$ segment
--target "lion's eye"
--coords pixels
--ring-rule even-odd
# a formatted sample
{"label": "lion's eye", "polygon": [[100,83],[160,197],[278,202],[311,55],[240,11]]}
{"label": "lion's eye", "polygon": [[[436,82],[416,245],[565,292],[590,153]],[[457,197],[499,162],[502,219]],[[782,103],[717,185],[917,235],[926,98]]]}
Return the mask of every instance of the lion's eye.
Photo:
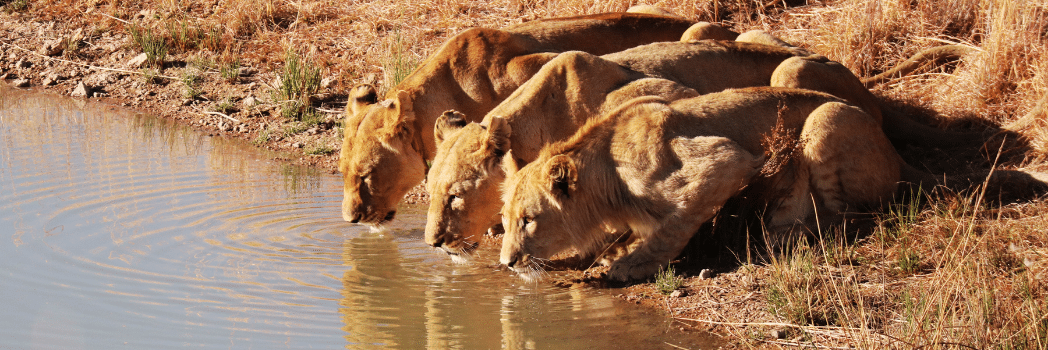
{"label": "lion's eye", "polygon": [[527,226],[531,223],[533,222],[533,218],[530,216],[525,216],[523,217],[522,218],[522,226],[526,227]]}
{"label": "lion's eye", "polygon": [[464,208],[464,200],[460,197],[456,195],[449,195],[448,197],[448,201],[447,203],[448,207],[454,210],[463,210]]}

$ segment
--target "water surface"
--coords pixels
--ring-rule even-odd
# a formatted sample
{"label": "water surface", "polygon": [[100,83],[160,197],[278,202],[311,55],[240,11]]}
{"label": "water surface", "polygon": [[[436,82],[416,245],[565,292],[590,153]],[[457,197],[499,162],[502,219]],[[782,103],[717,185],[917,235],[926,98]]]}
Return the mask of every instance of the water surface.
{"label": "water surface", "polygon": [[568,289],[524,282],[495,268],[483,258],[470,265],[455,264],[423,243],[424,208],[403,207],[388,231],[378,232],[340,220],[341,177],[282,164],[240,142],[209,137],[155,118],[82,101],[16,90],[0,85],[0,349],[304,348],[456,348],[477,349],[702,348],[712,344],[707,336],[679,331],[666,315],[622,302],[609,290]]}

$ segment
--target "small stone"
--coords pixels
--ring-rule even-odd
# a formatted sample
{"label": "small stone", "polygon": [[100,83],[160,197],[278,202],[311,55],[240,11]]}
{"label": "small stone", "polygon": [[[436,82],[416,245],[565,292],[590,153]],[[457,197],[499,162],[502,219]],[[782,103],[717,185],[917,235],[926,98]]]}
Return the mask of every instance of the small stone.
{"label": "small stone", "polygon": [[770,333],[771,338],[776,339],[785,339],[787,335],[785,331],[783,330],[772,330]]}
{"label": "small stone", "polygon": [[59,78],[58,74],[52,72],[53,73],[46,74],[42,81],[42,85],[46,86],[50,86],[56,84],[60,77]]}
{"label": "small stone", "polygon": [[20,59],[20,60],[16,62],[14,68],[18,69],[21,68],[28,68],[31,66],[31,62],[28,61],[24,59]]}
{"label": "small stone", "polygon": [[27,79],[17,79],[12,82],[12,83],[14,87],[22,88],[29,87],[31,82]]}
{"label": "small stone", "polygon": [[291,147],[296,148],[303,148],[304,146],[304,144],[300,142],[296,142],[291,144]]}
{"label": "small stone", "polygon": [[187,106],[191,105],[194,101],[193,99],[184,99],[181,104],[183,106]]}
{"label": "small stone", "polygon": [[147,56],[146,53],[141,53],[133,58],[127,62],[127,66],[131,68],[138,68],[142,66],[147,60]]}
{"label": "small stone", "polygon": [[89,97],[93,95],[93,92],[91,88],[84,84],[84,82],[80,82],[76,87],[71,94],[71,96],[76,97]]}
{"label": "small stone", "polygon": [[701,279],[708,279],[712,278],[713,274],[713,271],[709,269],[704,269],[702,270],[701,270],[698,276]]}
{"label": "small stone", "polygon": [[679,290],[674,290],[670,295],[670,297],[674,298],[678,298],[687,296],[687,292],[683,290],[677,289]]}
{"label": "small stone", "polygon": [[336,78],[332,77],[328,77],[321,80],[320,87],[323,89],[328,89],[336,80]]}
{"label": "small stone", "polygon": [[254,68],[248,67],[241,67],[239,68],[238,69],[238,75],[242,77],[245,77],[253,75],[257,72]]}
{"label": "small stone", "polygon": [[9,73],[2,73],[4,74],[0,74],[0,80],[5,80],[9,77]]}
{"label": "small stone", "polygon": [[257,99],[253,96],[249,96],[245,98],[244,98],[241,103],[246,108],[250,108],[254,106],[258,103]]}
{"label": "small stone", "polygon": [[38,49],[38,54],[45,56],[55,56],[60,54],[66,49],[68,41],[63,38],[59,38],[45,42],[43,46]]}

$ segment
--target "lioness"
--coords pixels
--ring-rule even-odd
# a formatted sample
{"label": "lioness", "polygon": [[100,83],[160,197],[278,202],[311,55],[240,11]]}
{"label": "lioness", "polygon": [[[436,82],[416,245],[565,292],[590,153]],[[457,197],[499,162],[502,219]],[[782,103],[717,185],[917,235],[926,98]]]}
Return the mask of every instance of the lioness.
{"label": "lioness", "polygon": [[381,103],[373,86],[362,86],[352,90],[345,123],[345,134],[338,167],[344,177],[343,219],[352,222],[379,224],[393,219],[396,205],[411,187],[423,180],[427,161],[432,159],[435,149],[432,133],[434,121],[444,110],[457,109],[478,120],[523,83],[557,52],[579,50],[600,54],[619,51],[630,47],[657,41],[676,41],[693,22],[677,18],[644,14],[611,13],[606,14],[532,21],[501,30],[477,28],[467,30],[451,38],[397,86],[391,89]]}
{"label": "lioness", "polygon": [[500,262],[525,275],[539,267],[535,262],[572,247],[582,252],[594,252],[604,242],[606,226],[624,232],[629,229],[638,241],[630,252],[612,263],[607,277],[613,280],[646,279],[678,254],[700,225],[712,218],[726,201],[751,182],[772,150],[760,141],[778,125],[787,131],[784,137],[801,142],[795,157],[769,180],[766,218],[769,230],[781,231],[806,222],[815,215],[837,215],[848,209],[875,206],[894,195],[900,176],[901,160],[873,117],[836,97],[806,90],[775,88],[750,88],[722,92],[671,102],[651,97],[637,98],[605,116],[588,122],[570,139],[545,146],[536,160],[519,169],[510,156],[503,162],[508,176],[503,189],[502,223],[505,229]]}
{"label": "lioness", "polygon": [[[580,52],[563,53],[551,61],[502,103],[495,107],[477,126],[451,113],[436,123],[438,149],[427,178],[427,189],[431,196],[425,241],[455,255],[462,253],[489,227],[500,222],[497,213],[501,206],[497,183],[505,176],[498,164],[510,148],[521,163],[531,162],[546,143],[567,139],[591,117],[599,116],[629,99],[649,95],[672,100],[734,88],[775,84],[779,86],[802,87],[830,93],[863,107],[878,123],[881,119],[880,108],[876,100],[848,70],[821,57],[798,56],[806,53],[788,48],[726,41],[701,41],[697,42],[655,43],[600,57]],[[937,133],[927,127],[913,126],[909,119],[888,117],[884,129],[922,132],[921,136],[930,138]],[[645,78],[650,76],[665,78],[673,81]]]}

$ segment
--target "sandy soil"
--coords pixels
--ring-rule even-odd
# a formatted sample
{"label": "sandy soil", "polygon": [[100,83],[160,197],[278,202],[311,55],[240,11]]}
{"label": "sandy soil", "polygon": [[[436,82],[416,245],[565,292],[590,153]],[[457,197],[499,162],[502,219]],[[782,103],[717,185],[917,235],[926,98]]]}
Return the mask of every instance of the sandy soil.
{"label": "sandy soil", "polygon": [[[243,139],[270,150],[279,151],[281,160],[337,173],[338,150],[341,145],[340,120],[346,97],[342,89],[321,89],[335,92],[318,95],[319,109],[324,115],[319,123],[304,127],[279,115],[279,106],[271,96],[277,72],[258,63],[242,62],[238,78],[232,82],[222,79],[216,70],[194,71],[193,57],[186,54],[170,54],[165,67],[157,73],[170,79],[150,79],[142,75],[141,65],[135,61],[139,53],[130,43],[130,38],[121,31],[106,31],[86,34],[60,23],[36,23],[10,14],[0,14],[0,75],[7,83],[23,88],[46,91],[75,98],[90,99],[178,121],[213,136]],[[679,318],[681,328],[725,334],[733,345],[784,346],[815,342],[822,346],[848,346],[847,341],[838,341],[831,332],[806,332],[806,337],[797,337],[795,328],[777,323],[779,319],[769,311],[764,286],[770,273],[767,267],[740,263],[730,257],[715,264],[680,261],[678,273],[684,277],[682,286],[673,293],[661,293],[655,283],[643,283],[626,286],[606,286],[601,276],[606,269],[585,264],[574,256],[555,261],[550,270],[551,282],[560,286],[622,287],[621,297],[635,303],[667,311],[669,316]],[[183,77],[189,74],[201,75],[200,96],[188,98]],[[83,44],[75,50],[56,50],[56,42],[71,37],[80,39]],[[420,186],[407,196],[408,202],[425,203],[427,198]],[[492,238],[482,244],[492,247],[498,246],[498,239]],[[232,107],[220,112],[218,106],[224,103]],[[820,339],[813,339],[811,334],[828,334]],[[696,266],[712,267],[708,273]],[[863,273],[856,273],[852,278],[863,278]],[[734,327],[741,323],[749,324],[745,328]]]}

